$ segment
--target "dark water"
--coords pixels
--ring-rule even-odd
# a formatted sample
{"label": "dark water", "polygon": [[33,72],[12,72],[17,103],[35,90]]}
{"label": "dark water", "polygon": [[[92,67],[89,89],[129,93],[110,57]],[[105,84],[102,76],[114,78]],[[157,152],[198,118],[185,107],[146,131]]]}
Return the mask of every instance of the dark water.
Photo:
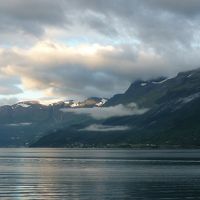
{"label": "dark water", "polygon": [[61,149],[0,149],[0,199],[16,200],[33,199],[52,200],[50,199],[89,200],[108,200],[139,199],[154,200],[161,199],[165,200],[178,199],[200,199],[200,150],[88,150],[82,149],[77,150]]}

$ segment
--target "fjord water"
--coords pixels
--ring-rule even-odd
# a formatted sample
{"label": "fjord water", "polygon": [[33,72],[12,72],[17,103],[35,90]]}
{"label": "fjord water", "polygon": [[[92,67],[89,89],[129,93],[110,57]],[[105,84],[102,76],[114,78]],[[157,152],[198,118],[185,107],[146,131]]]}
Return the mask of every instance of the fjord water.
{"label": "fjord water", "polygon": [[80,200],[78,199],[89,200],[102,200],[107,199],[112,200],[121,199],[145,199],[150,200],[165,199],[200,199],[200,150],[120,150],[90,149],[23,149],[19,148],[17,149],[11,148],[9,149],[0,149],[0,199],[18,200],[31,199],[40,199],[44,200],[59,199]]}

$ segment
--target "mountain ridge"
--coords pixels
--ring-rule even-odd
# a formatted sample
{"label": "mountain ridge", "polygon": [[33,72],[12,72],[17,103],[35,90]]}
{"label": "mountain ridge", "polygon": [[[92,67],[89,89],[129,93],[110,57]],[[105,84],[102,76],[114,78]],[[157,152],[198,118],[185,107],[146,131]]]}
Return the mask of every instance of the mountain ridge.
{"label": "mountain ridge", "polygon": [[[143,81],[141,80],[133,82],[124,94],[116,95],[107,101],[103,107],[106,109],[112,107],[118,109],[117,105],[127,105],[134,102],[139,108],[149,108],[147,112],[139,115],[134,114],[125,116],[111,117],[102,121],[98,124],[101,128],[104,127],[104,133],[100,132],[96,129],[92,130],[86,127],[91,127],[92,123],[85,125],[81,125],[65,128],[49,134],[42,138],[31,146],[58,146],[62,147],[75,146],[93,146],[104,147],[115,146],[119,147],[124,145],[129,147],[137,145],[148,146],[171,145],[187,147],[196,146],[200,146],[200,108],[200,69],[178,73],[176,77],[170,78],[161,78],[156,80]],[[112,127],[127,127],[128,126],[130,128],[122,131],[108,131],[110,130],[105,128],[108,127],[112,130]]]}
{"label": "mountain ridge", "polygon": [[124,93],[115,95],[109,99],[96,97],[91,97],[82,101],[69,100],[56,102],[49,105],[44,105],[36,101],[22,101],[10,106],[6,105],[0,107],[0,146],[14,146],[51,147],[99,147],[144,146],[174,145],[183,146],[196,146],[200,145],[200,111],[199,107],[200,103],[200,69],[178,73],[175,77],[168,78],[164,77],[148,80],[135,80]]}

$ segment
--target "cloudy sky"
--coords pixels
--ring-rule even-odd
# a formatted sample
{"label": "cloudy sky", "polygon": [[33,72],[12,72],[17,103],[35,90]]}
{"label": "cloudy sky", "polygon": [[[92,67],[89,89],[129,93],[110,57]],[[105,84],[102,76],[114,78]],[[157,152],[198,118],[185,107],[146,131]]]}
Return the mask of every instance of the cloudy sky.
{"label": "cloudy sky", "polygon": [[109,97],[116,93],[124,91],[133,80],[140,78],[147,79],[162,75],[173,76],[178,72],[199,67],[200,59],[200,0],[194,0],[72,0],[9,0],[5,1],[0,0],[0,104],[12,103],[21,100],[36,99],[43,100],[81,98],[92,96]]}

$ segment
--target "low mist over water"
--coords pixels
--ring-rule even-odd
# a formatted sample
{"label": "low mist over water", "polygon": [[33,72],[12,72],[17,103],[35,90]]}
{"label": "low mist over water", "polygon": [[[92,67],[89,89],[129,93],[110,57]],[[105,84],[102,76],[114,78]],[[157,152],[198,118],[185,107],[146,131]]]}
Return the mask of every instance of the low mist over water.
{"label": "low mist over water", "polygon": [[161,199],[198,199],[200,196],[200,150],[126,150],[72,149],[0,149],[0,199],[7,199],[12,200],[38,199],[49,200],[53,199],[88,200],[102,200],[107,199],[111,200],[136,199],[154,200]]}

